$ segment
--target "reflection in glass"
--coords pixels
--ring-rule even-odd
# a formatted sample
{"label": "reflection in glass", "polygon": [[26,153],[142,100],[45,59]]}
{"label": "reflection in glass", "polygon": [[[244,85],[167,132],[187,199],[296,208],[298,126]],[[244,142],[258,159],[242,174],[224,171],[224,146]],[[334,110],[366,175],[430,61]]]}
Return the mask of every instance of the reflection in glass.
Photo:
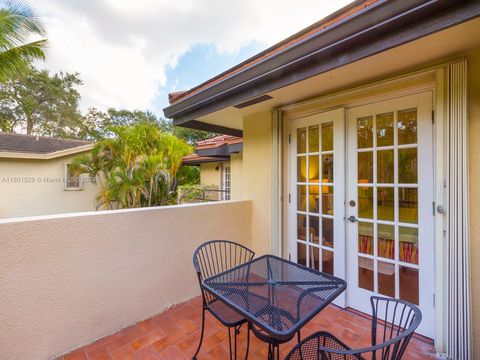
{"label": "reflection in glass", "polygon": [[317,155],[312,155],[314,156],[309,156],[309,162],[308,181],[311,182],[319,182],[319,170],[320,172],[319,165],[319,156]]}
{"label": "reflection in glass", "polygon": [[418,223],[418,189],[414,188],[399,188],[399,221],[409,223]]}
{"label": "reflection in glass", "polygon": [[334,191],[333,186],[324,186],[326,185],[322,186],[322,214],[327,215],[333,215],[334,213]]}
{"label": "reflection in glass", "polygon": [[381,261],[378,261],[378,293],[391,297],[395,297],[395,265],[393,264]]}
{"label": "reflection in glass", "polygon": [[389,146],[394,145],[394,137],[393,133],[394,125],[394,117],[393,113],[388,113],[384,114],[376,115],[376,121],[377,143],[377,147],[384,146]]}
{"label": "reflection in glass", "polygon": [[377,187],[377,218],[381,220],[394,221],[394,187]]}
{"label": "reflection in glass", "polygon": [[322,182],[333,183],[334,174],[333,171],[334,162],[333,161],[333,154],[329,154],[327,155],[322,155]]}
{"label": "reflection in glass", "polygon": [[385,150],[383,151],[377,151],[377,183],[394,183],[394,150]]}
{"label": "reflection in glass", "polygon": [[373,183],[373,154],[372,150],[367,152],[358,152],[358,183]]}
{"label": "reflection in glass", "polygon": [[309,216],[309,241],[314,243],[317,244],[319,243],[319,221],[320,221],[318,216]]}
{"label": "reflection in glass", "polygon": [[306,151],[306,128],[299,128],[301,129],[297,129],[297,153],[305,153]]}
{"label": "reflection in glass", "polygon": [[377,224],[377,239],[378,237],[377,248],[378,256],[383,258],[394,259],[395,257],[395,241],[394,226],[392,225]]}
{"label": "reflection in glass", "polygon": [[334,248],[334,234],[333,219],[329,218],[322,218],[322,245],[325,246]]}
{"label": "reflection in glass", "polygon": [[319,248],[313,246],[309,246],[309,254],[310,258],[309,267],[315,269],[315,270],[319,270]]}
{"label": "reflection in glass", "polygon": [[358,256],[358,283],[359,287],[370,291],[374,291],[374,266],[373,261],[374,260]]}
{"label": "reflection in glass", "polygon": [[319,150],[319,129],[318,125],[314,126],[310,126],[309,128],[308,145],[309,152],[318,152]]}
{"label": "reflection in glass", "polygon": [[333,123],[327,123],[322,125],[322,151],[332,151],[333,149]]}
{"label": "reflection in glass", "polygon": [[333,275],[334,273],[334,253],[331,251],[327,251],[329,250],[322,249],[322,271],[329,274]]}
{"label": "reflection in glass", "polygon": [[407,110],[399,111],[398,114],[397,126],[398,132],[398,144],[402,145],[403,144],[413,144],[417,142],[417,109],[409,109]]}
{"label": "reflection in glass", "polygon": [[359,221],[358,224],[358,252],[366,254],[373,255],[374,250],[374,246],[373,239],[374,238],[373,225],[372,223],[363,222]]}
{"label": "reflection in glass", "polygon": [[306,217],[305,215],[297,214],[297,239],[306,241],[307,239],[307,230]]}
{"label": "reflection in glass", "polygon": [[306,159],[308,159],[304,156],[299,156],[301,157],[297,157],[297,182],[306,182],[307,168]]}
{"label": "reflection in glass", "polygon": [[306,266],[306,245],[302,243],[298,242],[297,243],[297,263],[302,265]]}
{"label": "reflection in glass", "polygon": [[357,119],[357,146],[359,149],[364,148],[368,148],[373,147],[373,119],[371,115],[367,117]]}
{"label": "reflection in glass", "polygon": [[319,212],[319,202],[320,194],[319,196],[320,187],[315,185],[311,185],[313,186],[309,186],[309,212],[318,214]]}
{"label": "reflection in glass", "polygon": [[400,299],[405,300],[418,305],[419,303],[419,273],[417,269],[415,269],[403,266],[400,266],[399,269],[400,274],[399,278],[400,282],[399,285],[400,295],[399,293]]}
{"label": "reflection in glass", "polygon": [[417,183],[417,148],[410,148],[406,149],[398,149],[399,183]]}
{"label": "reflection in glass", "polygon": [[358,217],[362,218],[373,219],[373,187],[358,187]]}
{"label": "reflection in glass", "polygon": [[414,264],[418,264],[418,229],[416,228],[405,227],[399,226],[399,257],[400,261]]}
{"label": "reflection in glass", "polygon": [[300,211],[306,211],[307,196],[306,191],[306,186],[304,185],[300,185],[298,186],[297,187],[297,210]]}

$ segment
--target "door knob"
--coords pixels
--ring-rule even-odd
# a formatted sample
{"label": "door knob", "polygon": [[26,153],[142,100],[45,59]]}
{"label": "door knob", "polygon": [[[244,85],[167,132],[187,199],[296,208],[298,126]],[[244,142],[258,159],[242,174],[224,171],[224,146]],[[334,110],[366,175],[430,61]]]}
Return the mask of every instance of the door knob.
{"label": "door knob", "polygon": [[351,215],[347,220],[353,223],[357,222],[358,220],[355,216]]}

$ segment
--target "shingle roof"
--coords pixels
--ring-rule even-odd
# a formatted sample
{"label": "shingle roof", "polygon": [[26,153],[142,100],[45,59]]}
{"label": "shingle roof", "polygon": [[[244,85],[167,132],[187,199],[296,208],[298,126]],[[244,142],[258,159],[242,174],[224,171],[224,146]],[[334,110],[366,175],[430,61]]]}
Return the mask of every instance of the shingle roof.
{"label": "shingle roof", "polygon": [[47,154],[59,151],[81,147],[92,144],[91,142],[85,141],[66,139],[43,137],[27,135],[4,133],[0,133],[0,152],[28,153],[33,154]]}

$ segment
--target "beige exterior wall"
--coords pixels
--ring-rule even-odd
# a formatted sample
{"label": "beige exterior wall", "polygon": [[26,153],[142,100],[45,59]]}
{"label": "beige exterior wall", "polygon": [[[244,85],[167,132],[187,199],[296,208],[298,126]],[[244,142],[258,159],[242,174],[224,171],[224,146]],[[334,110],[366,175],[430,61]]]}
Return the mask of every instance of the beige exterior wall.
{"label": "beige exterior wall", "polygon": [[271,196],[272,183],[271,168],[271,133],[272,123],[271,112],[269,111],[255,114],[244,118],[243,131],[244,144],[243,149],[243,198],[252,200],[252,247],[257,253],[262,254],[270,252]]}
{"label": "beige exterior wall", "polygon": [[231,170],[231,200],[239,200],[244,198],[243,195],[243,153],[238,153],[236,154],[231,154],[230,162]]}
{"label": "beige exterior wall", "polygon": [[237,202],[233,201],[142,209],[107,211],[19,220],[0,220],[0,319],[0,358],[11,360],[46,360],[79,347],[160,312],[173,305],[199,295],[199,287],[192,263],[192,254],[197,246],[208,239],[227,239],[251,246],[250,201]]}
{"label": "beige exterior wall", "polygon": [[[200,165],[200,181],[202,185],[206,185],[210,189],[221,190],[222,186],[222,164],[229,162],[212,162],[210,163],[204,163]],[[222,200],[222,192],[211,191],[206,193],[206,197],[211,200]]]}
{"label": "beige exterior wall", "polygon": [[480,359],[480,160],[480,59],[480,49],[477,50],[467,53],[469,79],[468,80],[468,90],[469,96],[468,100],[469,112],[469,164],[470,212],[470,231],[471,253],[472,302],[473,310],[473,335],[474,359]]}
{"label": "beige exterior wall", "polygon": [[[95,210],[95,199],[97,192],[97,185],[86,182],[82,191],[64,190],[64,164],[70,163],[78,154],[49,160],[36,160],[0,158],[0,218],[5,218],[42,215]],[[48,183],[45,178],[54,179]]]}

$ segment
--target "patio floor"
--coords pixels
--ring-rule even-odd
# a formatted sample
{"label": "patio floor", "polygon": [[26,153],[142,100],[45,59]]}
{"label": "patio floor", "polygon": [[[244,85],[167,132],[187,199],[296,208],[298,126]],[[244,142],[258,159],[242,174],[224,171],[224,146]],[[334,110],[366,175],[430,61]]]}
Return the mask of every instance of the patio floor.
{"label": "patio floor", "polygon": [[[198,297],[144,321],[128,327],[114,334],[101,339],[91,344],[59,358],[64,360],[145,359],[153,359],[178,360],[191,359],[199,340],[201,320],[201,298]],[[318,330],[324,330],[332,333],[343,340],[346,344],[352,347],[359,347],[368,346],[370,341],[370,319],[351,311],[344,310],[331,305],[308,323],[302,330],[302,338]],[[226,329],[208,313],[207,317],[205,337],[198,359],[228,359],[228,335]],[[432,342],[420,338],[413,338],[409,345],[405,358],[410,360],[423,359],[435,359],[435,354]],[[249,360],[266,359],[267,353],[267,345],[259,341],[252,334]],[[239,359],[243,356],[245,347],[246,331],[242,326],[239,342]],[[297,342],[294,340],[281,346],[281,353],[282,359]]]}

